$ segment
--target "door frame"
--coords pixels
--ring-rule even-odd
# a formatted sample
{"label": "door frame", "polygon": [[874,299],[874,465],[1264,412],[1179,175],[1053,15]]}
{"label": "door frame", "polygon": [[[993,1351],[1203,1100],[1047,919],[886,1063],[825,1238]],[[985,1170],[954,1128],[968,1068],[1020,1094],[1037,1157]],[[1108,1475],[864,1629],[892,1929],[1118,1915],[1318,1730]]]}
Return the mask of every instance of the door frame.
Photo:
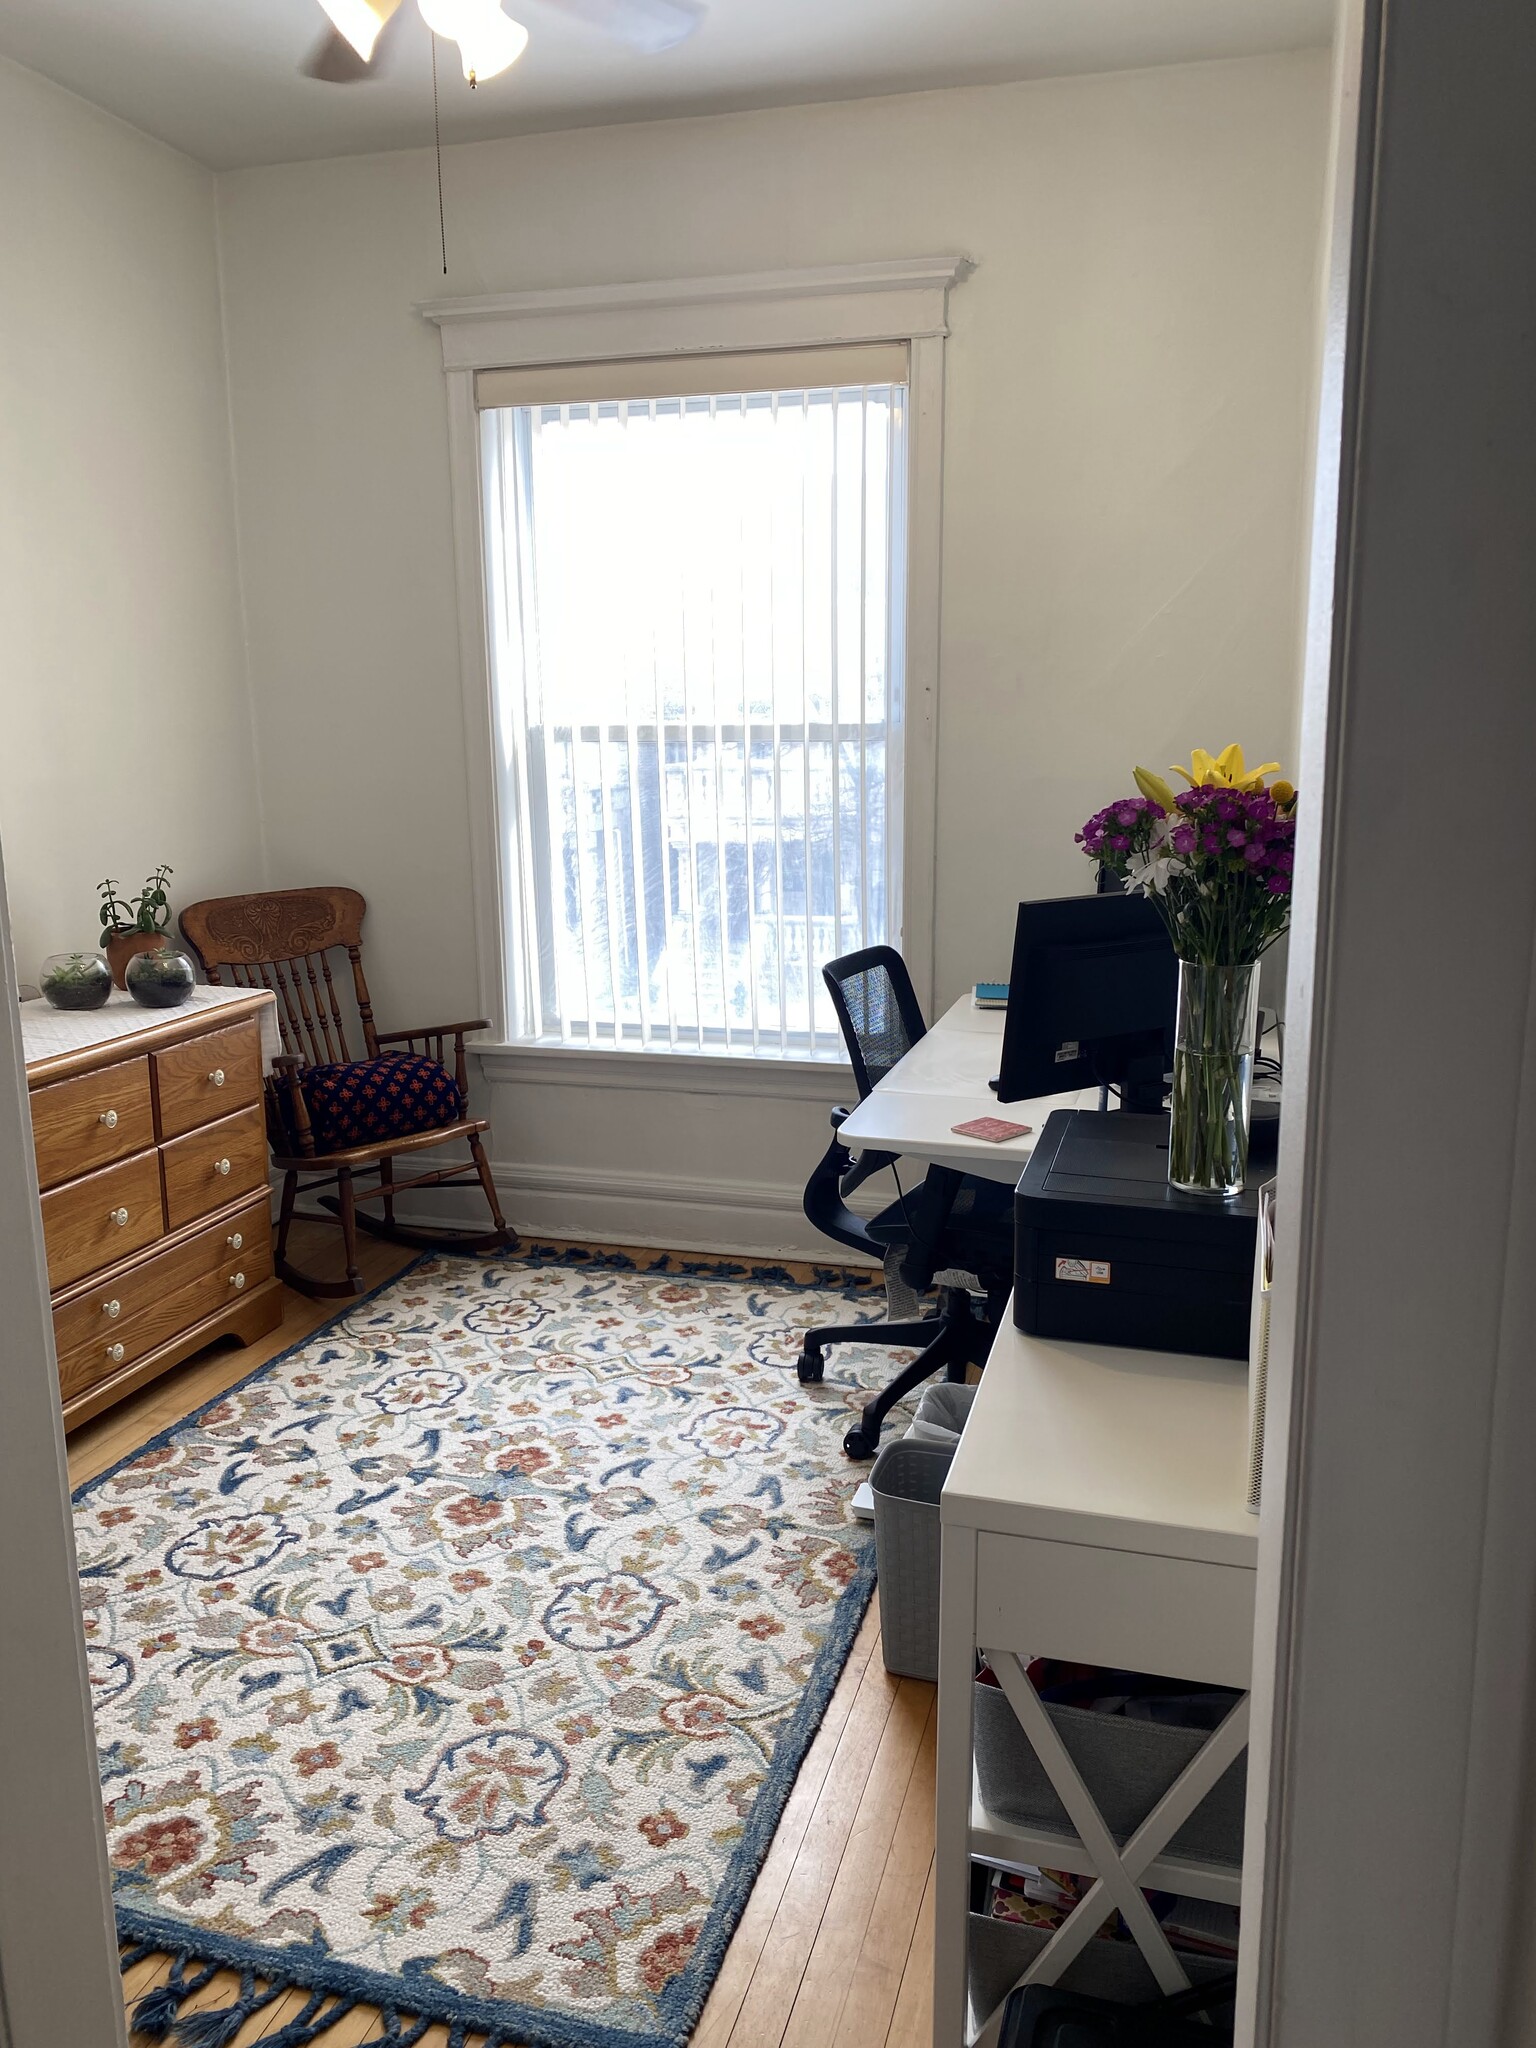
{"label": "door frame", "polygon": [[1290,962],[1277,1279],[1261,1537],[1238,2042],[1260,2048],[1356,2043],[1418,2048],[1530,2038],[1529,1970],[1536,1542],[1530,1473],[1536,1418],[1536,805],[1522,787],[1536,750],[1536,403],[1536,275],[1529,230],[1536,213],[1536,17],[1492,0],[1343,0],[1336,57],[1335,140],[1304,696],[1297,892]]}
{"label": "door frame", "polygon": [[57,2048],[66,2042],[124,2048],[126,2033],[89,1692],[52,1325],[18,1010],[15,964],[0,852],[0,1285],[4,1404],[0,1443],[0,1642],[7,1646],[0,1678],[0,2043],[5,2048]]}

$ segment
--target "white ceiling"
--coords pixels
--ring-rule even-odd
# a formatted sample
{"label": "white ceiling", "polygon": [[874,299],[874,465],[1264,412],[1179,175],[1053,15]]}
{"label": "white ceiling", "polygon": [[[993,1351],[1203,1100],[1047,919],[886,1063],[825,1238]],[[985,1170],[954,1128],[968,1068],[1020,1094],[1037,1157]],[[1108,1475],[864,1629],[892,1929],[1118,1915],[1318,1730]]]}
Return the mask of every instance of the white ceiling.
{"label": "white ceiling", "polygon": [[[562,14],[558,0],[507,0],[507,10],[532,31],[528,52],[508,73],[471,93],[458,74],[452,45],[441,46],[444,139],[463,140],[593,124],[1259,53],[1324,42],[1331,28],[1332,0],[714,0],[704,26],[688,44],[657,58],[629,52]],[[210,166],[222,168],[422,145],[432,136],[429,36],[413,6],[396,35],[386,76],[346,88],[302,78],[297,67],[325,24],[317,0],[0,0],[0,53],[33,68]]]}

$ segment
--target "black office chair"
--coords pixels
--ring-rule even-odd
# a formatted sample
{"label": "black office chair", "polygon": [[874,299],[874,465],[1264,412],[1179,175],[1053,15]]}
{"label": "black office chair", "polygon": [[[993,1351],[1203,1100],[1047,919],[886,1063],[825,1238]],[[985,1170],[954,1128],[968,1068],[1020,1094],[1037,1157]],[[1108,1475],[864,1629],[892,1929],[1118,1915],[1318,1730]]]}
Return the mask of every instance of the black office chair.
{"label": "black office chair", "polygon": [[[832,1111],[833,1140],[806,1185],[802,1205],[809,1222],[835,1242],[877,1258],[917,1293],[927,1292],[941,1273],[956,1276],[939,1284],[936,1310],[920,1319],[808,1330],[797,1369],[801,1383],[817,1383],[824,1378],[826,1347],[839,1341],[919,1348],[921,1354],[865,1405],[860,1420],[846,1432],[843,1449],[851,1459],[868,1459],[877,1452],[884,1416],[912,1390],[938,1371],[961,1383],[971,1363],[983,1364],[1012,1282],[1012,1196],[1006,1185],[931,1166],[922,1182],[867,1223],[849,1210],[845,1198],[876,1173],[896,1166],[897,1154],[865,1152],[856,1159],[835,1135],[850,1113],[845,1107]],[[862,1100],[927,1030],[905,964],[896,950],[881,945],[832,961],[823,968]],[[985,1303],[978,1316],[967,1276],[974,1276]]]}

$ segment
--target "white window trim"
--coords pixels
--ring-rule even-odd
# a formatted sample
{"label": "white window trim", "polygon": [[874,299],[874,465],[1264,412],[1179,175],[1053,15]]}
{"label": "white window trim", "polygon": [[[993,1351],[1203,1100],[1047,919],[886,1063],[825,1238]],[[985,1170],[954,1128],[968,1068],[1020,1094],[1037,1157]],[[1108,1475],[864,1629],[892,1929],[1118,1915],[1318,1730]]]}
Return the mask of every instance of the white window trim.
{"label": "white window trim", "polygon": [[[439,328],[447,396],[461,675],[465,722],[473,900],[481,1010],[492,1022],[483,1050],[500,1045],[535,1058],[567,1051],[509,1040],[503,951],[505,914],[483,550],[482,507],[475,373],[483,369],[881,341],[905,341],[910,347],[902,929],[898,942],[925,1009],[932,999],[945,338],[948,332],[948,292],[975,267],[965,256],[950,255],[754,274],[528,291],[426,302],[416,310]],[[663,1088],[678,1059],[741,1070],[742,1058],[679,1049],[640,1068]],[[774,1067],[825,1073],[833,1061],[775,1062]]]}

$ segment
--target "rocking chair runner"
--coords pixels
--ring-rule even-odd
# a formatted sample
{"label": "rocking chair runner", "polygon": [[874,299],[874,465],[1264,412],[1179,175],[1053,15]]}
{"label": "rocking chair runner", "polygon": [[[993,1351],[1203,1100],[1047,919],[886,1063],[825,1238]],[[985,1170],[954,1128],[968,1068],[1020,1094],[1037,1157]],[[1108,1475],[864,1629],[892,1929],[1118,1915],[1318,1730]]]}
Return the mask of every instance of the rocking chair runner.
{"label": "rocking chair runner", "polygon": [[[349,1296],[363,1290],[356,1258],[356,1227],[410,1246],[516,1250],[519,1242],[504,1221],[481,1139],[488,1121],[464,1114],[467,1086],[465,1034],[485,1027],[484,1019],[384,1034],[376,1032],[361,956],[362,895],[348,888],[325,886],[200,901],[182,911],[179,928],[200,957],[211,982],[273,992],[284,1050],[266,1083],[267,1123],[275,1164],[283,1174],[276,1254],[278,1276],[310,1296]],[[291,1264],[286,1251],[298,1193],[335,1186],[319,1200],[341,1221],[347,1269],[346,1282],[320,1280]],[[476,1186],[483,1190],[494,1226],[489,1234],[415,1230],[395,1221],[395,1198],[409,1189]],[[404,1126],[437,1116],[423,1128],[359,1135],[351,1116],[352,1142],[337,1142],[349,1129],[348,1098],[388,1095],[394,1120]],[[353,1059],[328,954],[336,947],[346,950],[364,1052],[361,1064]],[[471,1160],[395,1180],[395,1159],[459,1139],[467,1141]],[[323,1080],[335,1113],[310,1100],[305,1077],[316,1095]],[[358,1188],[354,1175],[377,1173],[377,1184]],[[357,1205],[380,1202],[383,1215],[375,1218]],[[407,1093],[415,1098],[415,1110],[398,1106]],[[444,1052],[452,1041],[452,1070]]]}

